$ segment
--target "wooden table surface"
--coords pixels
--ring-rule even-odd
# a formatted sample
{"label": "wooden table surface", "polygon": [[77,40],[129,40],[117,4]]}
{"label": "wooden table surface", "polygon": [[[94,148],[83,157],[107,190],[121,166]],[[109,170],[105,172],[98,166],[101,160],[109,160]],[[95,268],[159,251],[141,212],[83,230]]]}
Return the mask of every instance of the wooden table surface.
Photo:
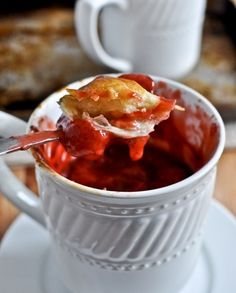
{"label": "wooden table surface", "polygon": [[[224,152],[219,162],[218,166],[218,170],[215,190],[214,197],[218,200],[236,216],[236,149],[228,150]],[[1,239],[9,226],[19,213],[19,211],[3,197],[0,195],[0,237]],[[37,189],[34,174],[34,168],[30,167],[15,166],[13,169],[14,173],[32,190],[37,193]]]}

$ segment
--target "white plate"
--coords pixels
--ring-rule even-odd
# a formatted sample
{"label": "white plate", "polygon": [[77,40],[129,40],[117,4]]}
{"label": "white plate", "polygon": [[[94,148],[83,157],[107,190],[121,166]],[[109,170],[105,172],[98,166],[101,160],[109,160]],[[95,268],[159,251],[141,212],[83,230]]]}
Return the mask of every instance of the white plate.
{"label": "white plate", "polygon": [[[68,293],[68,291],[63,285],[60,280],[57,269],[54,265],[53,257],[51,252],[48,233],[41,227],[27,216],[20,216],[9,229],[2,242],[0,252],[0,293]],[[236,293],[236,223],[235,218],[219,204],[214,202],[210,210],[206,226],[205,238],[200,258],[193,274],[187,284],[179,293]]]}

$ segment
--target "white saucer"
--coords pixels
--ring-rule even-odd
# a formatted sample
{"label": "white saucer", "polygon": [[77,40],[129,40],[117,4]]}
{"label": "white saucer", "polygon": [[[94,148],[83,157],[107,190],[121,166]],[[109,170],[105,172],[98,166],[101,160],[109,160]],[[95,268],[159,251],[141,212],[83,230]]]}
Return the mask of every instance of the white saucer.
{"label": "white saucer", "polygon": [[[53,257],[51,252],[48,233],[36,223],[28,217],[24,215],[19,217],[10,228],[3,239],[0,250],[0,293],[69,293],[60,280],[57,269],[54,265]],[[236,279],[235,275],[236,269],[236,222],[234,217],[218,203],[214,202],[210,210],[205,231],[205,238],[200,259],[191,278],[183,289],[179,293],[232,293],[236,292]]]}

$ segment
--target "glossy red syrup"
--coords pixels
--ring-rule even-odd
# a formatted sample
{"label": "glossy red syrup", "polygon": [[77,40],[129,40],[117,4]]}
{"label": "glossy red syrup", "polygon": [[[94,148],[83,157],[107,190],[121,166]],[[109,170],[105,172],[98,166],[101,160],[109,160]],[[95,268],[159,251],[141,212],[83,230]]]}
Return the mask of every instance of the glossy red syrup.
{"label": "glossy red syrup", "polygon": [[[165,97],[167,102],[176,99],[178,104],[186,107],[186,112],[173,111],[169,119],[160,123],[150,137],[144,137],[136,139],[129,139],[125,140],[114,137],[109,133],[94,129],[87,121],[71,121],[63,115],[58,122],[58,128],[63,129],[64,135],[60,142],[55,142],[43,145],[39,149],[40,154],[47,164],[60,174],[71,180],[90,187],[118,191],[137,191],[148,190],[167,186],[180,181],[188,177],[204,165],[210,158],[213,154],[219,138],[217,126],[203,110],[197,107],[192,108],[182,103],[180,91],[171,89],[164,83],[155,83],[148,77],[136,74],[134,75],[122,75],[122,77],[134,79],[147,89],[152,92]],[[128,123],[123,116],[119,123]],[[45,119],[43,124],[47,123],[47,119]]]}

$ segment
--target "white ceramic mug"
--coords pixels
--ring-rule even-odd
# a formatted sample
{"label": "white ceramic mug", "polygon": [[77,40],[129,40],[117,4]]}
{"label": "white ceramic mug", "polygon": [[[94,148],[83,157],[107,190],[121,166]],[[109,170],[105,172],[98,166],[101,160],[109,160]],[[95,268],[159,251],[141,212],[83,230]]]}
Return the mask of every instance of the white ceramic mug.
{"label": "white ceramic mug", "polygon": [[[72,182],[54,171],[38,156],[37,151],[33,151],[40,195],[39,199],[13,176],[3,161],[0,159],[0,191],[17,206],[36,220],[47,227],[51,237],[52,245],[64,284],[74,293],[138,293],[177,292],[186,282],[190,276],[196,263],[201,245],[201,233],[214,187],[217,163],[223,150],[225,138],[223,121],[215,108],[201,95],[187,87],[175,82],[154,77],[155,81],[163,81],[172,89],[179,89],[182,94],[182,98],[189,107],[203,109],[217,128],[217,134],[213,155],[203,167],[192,175],[184,180],[169,186],[158,189],[136,192],[118,192],[96,189]],[[62,113],[57,103],[58,99],[65,94],[65,90],[60,90],[50,96],[34,111],[28,123],[28,127],[37,124],[38,118],[47,115],[55,122]],[[4,113],[0,112],[0,125],[12,125],[5,130],[5,135],[14,133],[14,129],[19,133],[19,120]],[[70,84],[69,88],[78,88],[89,82],[92,78]],[[199,122],[196,117],[196,129]],[[200,143],[204,144],[205,136]]]}
{"label": "white ceramic mug", "polygon": [[[95,62],[104,64],[116,70],[126,72],[130,71],[141,72],[171,78],[178,78],[184,76],[191,70],[198,60],[200,53],[205,7],[205,0],[124,0],[78,0],[75,9],[75,21],[77,34],[81,45],[85,51]],[[98,32],[98,23],[100,25],[101,41]]]}

